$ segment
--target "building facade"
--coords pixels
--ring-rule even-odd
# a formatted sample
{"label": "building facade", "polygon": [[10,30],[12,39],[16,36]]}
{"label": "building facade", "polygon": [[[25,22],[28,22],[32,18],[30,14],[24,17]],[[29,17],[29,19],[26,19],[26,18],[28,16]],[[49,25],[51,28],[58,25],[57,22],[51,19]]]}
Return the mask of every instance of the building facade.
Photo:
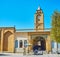
{"label": "building facade", "polygon": [[15,27],[1,27],[0,30],[0,52],[13,52],[11,53],[16,52],[24,52],[24,49],[25,47],[27,52],[33,50],[33,46],[37,44],[41,47],[38,47],[43,50],[48,52],[51,51],[52,48],[51,45],[50,30],[45,30],[44,27],[44,16],[43,12],[40,8],[39,6],[38,8],[34,16],[35,16],[34,21],[35,28],[33,29],[24,29],[16,30]]}

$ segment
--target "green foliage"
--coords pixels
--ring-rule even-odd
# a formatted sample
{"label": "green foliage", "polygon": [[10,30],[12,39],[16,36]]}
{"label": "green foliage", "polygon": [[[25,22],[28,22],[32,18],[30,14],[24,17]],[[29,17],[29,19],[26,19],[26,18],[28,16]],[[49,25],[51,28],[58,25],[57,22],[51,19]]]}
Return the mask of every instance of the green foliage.
{"label": "green foliage", "polygon": [[57,41],[55,42],[60,42],[60,12],[57,11],[56,10],[52,16],[52,22],[51,26],[52,24],[51,32],[51,36],[52,40]]}

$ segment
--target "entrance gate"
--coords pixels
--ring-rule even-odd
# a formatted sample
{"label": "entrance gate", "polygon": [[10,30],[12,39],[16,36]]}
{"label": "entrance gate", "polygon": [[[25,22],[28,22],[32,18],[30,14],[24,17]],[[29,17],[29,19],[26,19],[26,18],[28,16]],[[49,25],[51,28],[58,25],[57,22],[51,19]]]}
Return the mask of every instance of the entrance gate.
{"label": "entrance gate", "polygon": [[44,38],[42,37],[37,37],[33,39],[33,47],[36,46],[37,46],[38,51],[39,50],[43,50],[42,51],[46,50],[46,42]]}

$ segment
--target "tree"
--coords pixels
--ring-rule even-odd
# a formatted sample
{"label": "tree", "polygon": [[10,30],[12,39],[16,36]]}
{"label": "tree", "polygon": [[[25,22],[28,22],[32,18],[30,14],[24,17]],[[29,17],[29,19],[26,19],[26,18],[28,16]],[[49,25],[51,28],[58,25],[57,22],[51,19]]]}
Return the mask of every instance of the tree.
{"label": "tree", "polygon": [[[51,33],[51,37],[53,41],[56,41],[54,42],[60,43],[60,12],[57,11],[56,10],[52,16],[52,24]],[[57,45],[57,52],[58,50],[58,44]]]}

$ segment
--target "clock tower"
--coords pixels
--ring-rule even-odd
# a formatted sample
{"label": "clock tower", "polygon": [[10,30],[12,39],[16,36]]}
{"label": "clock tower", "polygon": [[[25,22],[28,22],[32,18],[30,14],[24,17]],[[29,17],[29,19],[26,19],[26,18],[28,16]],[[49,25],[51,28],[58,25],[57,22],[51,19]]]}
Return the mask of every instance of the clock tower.
{"label": "clock tower", "polygon": [[39,6],[35,14],[35,29],[38,30],[44,30],[44,18],[42,10],[41,10]]}

